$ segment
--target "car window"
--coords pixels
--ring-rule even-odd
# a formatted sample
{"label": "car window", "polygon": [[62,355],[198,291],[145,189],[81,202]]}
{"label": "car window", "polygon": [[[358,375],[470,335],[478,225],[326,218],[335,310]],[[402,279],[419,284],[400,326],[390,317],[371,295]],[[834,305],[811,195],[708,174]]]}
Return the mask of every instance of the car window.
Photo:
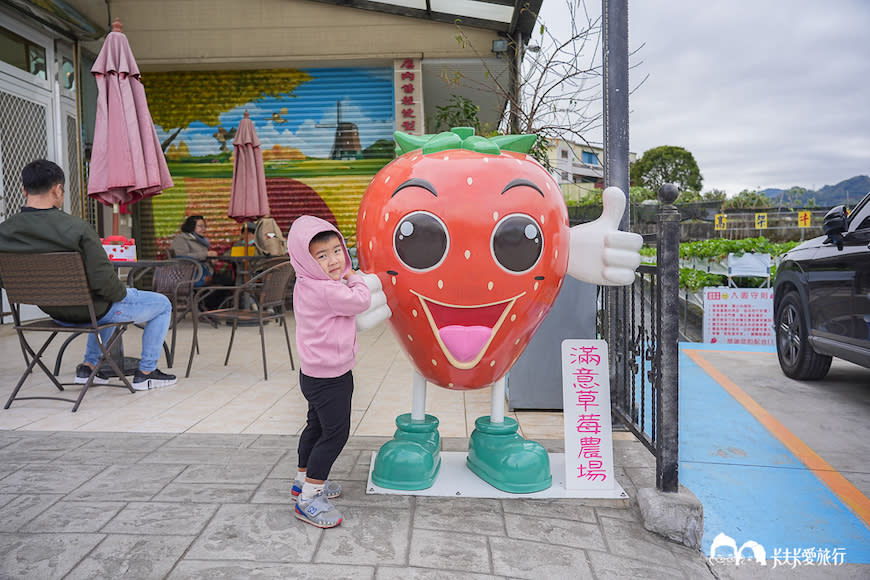
{"label": "car window", "polygon": [[853,232],[861,230],[866,230],[870,229],[870,194],[856,207],[850,220],[850,224],[848,231]]}

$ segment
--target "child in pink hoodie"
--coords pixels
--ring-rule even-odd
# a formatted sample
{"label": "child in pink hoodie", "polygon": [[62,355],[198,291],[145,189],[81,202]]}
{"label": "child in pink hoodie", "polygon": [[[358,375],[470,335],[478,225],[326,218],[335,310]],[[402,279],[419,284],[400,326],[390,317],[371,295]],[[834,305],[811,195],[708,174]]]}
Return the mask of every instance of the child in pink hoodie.
{"label": "child in pink hoodie", "polygon": [[307,424],[300,437],[298,449],[298,473],[291,492],[297,497],[295,511],[296,518],[321,528],[331,528],[341,523],[342,516],[329,499],[340,496],[341,485],[327,480],[332,465],[348,440],[350,430],[351,400],[354,386],[352,372],[357,351],[355,316],[369,308],[371,301],[370,291],[361,277],[352,270],[350,257],[342,236],[333,225],[317,217],[305,215],[295,220],[289,231],[287,244],[291,261],[296,271],[293,305],[296,322],[296,342],[301,361],[300,388],[308,403]]}

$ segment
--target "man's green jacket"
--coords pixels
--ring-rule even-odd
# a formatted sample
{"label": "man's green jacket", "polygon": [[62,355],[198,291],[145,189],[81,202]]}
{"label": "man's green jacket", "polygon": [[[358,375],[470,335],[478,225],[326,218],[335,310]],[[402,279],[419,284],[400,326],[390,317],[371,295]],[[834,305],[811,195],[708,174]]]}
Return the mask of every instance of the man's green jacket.
{"label": "man's green jacket", "polygon": [[[80,218],[69,215],[58,209],[37,209],[26,207],[0,224],[0,252],[21,253],[39,253],[73,251],[81,253],[97,317],[102,317],[109,309],[112,303],[121,301],[126,295],[126,287],[120,280],[93,228]],[[72,323],[89,322],[88,307],[39,307],[54,319]]]}

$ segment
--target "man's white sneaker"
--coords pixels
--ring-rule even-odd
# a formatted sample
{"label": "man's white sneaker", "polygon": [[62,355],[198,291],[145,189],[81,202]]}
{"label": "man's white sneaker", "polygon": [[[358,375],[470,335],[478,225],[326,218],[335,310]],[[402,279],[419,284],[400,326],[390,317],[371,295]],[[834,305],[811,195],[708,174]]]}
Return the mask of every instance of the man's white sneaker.
{"label": "man's white sneaker", "polygon": [[168,386],[175,384],[177,380],[176,376],[164,373],[158,369],[154,369],[151,373],[147,374],[143,373],[139,370],[136,371],[132,384],[133,390],[146,390]]}
{"label": "man's white sneaker", "polygon": [[[76,375],[74,381],[77,384],[86,384],[92,372],[92,368],[84,364],[79,364],[76,369]],[[95,374],[92,384],[99,385],[108,383],[109,379],[102,371],[98,370]]]}

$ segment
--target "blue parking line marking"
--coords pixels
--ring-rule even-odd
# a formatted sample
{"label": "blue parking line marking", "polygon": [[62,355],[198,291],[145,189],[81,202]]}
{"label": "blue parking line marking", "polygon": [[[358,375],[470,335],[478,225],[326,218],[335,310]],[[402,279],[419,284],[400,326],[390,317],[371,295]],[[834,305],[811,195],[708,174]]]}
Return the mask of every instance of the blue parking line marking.
{"label": "blue parking line marking", "polygon": [[[680,482],[694,493],[704,506],[704,535],[701,546],[708,557],[713,539],[721,532],[733,538],[739,546],[751,539],[765,548],[767,560],[773,559],[776,551],[822,549],[845,551],[845,563],[870,563],[870,529],[822,482],[736,400],[685,354],[680,353]],[[693,344],[685,347],[700,350],[733,350],[771,352],[770,348]]]}

